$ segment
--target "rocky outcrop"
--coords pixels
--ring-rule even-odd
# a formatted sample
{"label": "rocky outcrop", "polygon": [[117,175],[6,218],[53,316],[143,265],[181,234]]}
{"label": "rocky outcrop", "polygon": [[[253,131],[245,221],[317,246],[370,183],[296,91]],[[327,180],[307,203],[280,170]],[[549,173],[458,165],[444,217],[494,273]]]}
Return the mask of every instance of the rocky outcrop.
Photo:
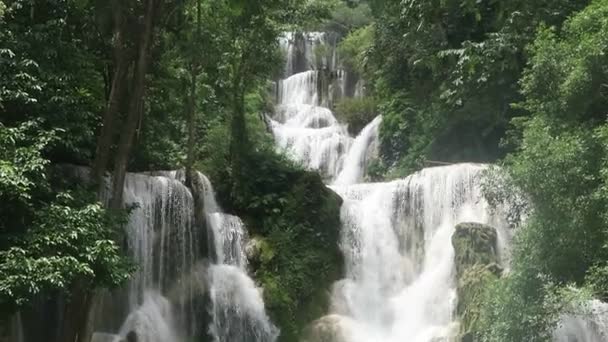
{"label": "rocky outcrop", "polygon": [[349,340],[344,328],[345,318],[338,315],[329,315],[315,321],[305,329],[304,336],[301,342],[346,342]]}
{"label": "rocky outcrop", "polygon": [[475,342],[475,328],[480,312],[480,306],[484,290],[488,283],[500,277],[502,270],[498,263],[497,246],[497,233],[493,227],[477,223],[462,223],[456,226],[456,230],[452,237],[452,242],[455,252],[455,263],[457,275],[457,289],[459,301],[457,308],[457,313],[460,320],[460,341],[465,342]]}

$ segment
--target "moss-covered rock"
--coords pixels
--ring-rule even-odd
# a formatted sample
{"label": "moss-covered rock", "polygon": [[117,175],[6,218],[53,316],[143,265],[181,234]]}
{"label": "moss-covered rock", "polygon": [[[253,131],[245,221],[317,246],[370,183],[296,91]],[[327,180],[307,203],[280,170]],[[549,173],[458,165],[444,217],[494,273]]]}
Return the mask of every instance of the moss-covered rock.
{"label": "moss-covered rock", "polygon": [[[242,218],[253,240],[249,247],[250,270],[257,283],[262,286],[267,311],[271,319],[281,330],[279,342],[294,342],[300,339],[305,328],[312,322],[326,315],[329,309],[331,285],[343,276],[343,259],[339,247],[341,198],[327,187],[318,173],[303,170],[272,150],[262,150],[249,156],[236,192],[227,187],[217,187],[222,207]],[[221,185],[221,179],[215,182]]]}
{"label": "moss-covered rock", "polygon": [[498,264],[497,245],[497,234],[495,229],[489,226],[477,223],[462,223],[456,226],[456,230],[452,237],[452,242],[455,252],[455,263],[457,274],[457,289],[459,301],[457,308],[457,312],[460,322],[460,341],[465,342],[475,342],[475,328],[479,317],[482,298],[485,290],[489,283],[500,277],[502,270]]}
{"label": "moss-covered rock", "polygon": [[[285,198],[285,204],[281,212],[266,218],[263,223],[267,232],[264,237],[265,243],[260,255],[260,265],[256,272],[256,277],[264,287],[264,295],[268,310],[273,320],[281,329],[280,341],[299,341],[306,326],[328,313],[331,285],[342,276],[343,261],[339,246],[340,212],[342,199],[324,185],[319,175],[315,173],[301,172],[293,182],[289,182],[289,189]],[[272,258],[264,257],[272,254]]]}

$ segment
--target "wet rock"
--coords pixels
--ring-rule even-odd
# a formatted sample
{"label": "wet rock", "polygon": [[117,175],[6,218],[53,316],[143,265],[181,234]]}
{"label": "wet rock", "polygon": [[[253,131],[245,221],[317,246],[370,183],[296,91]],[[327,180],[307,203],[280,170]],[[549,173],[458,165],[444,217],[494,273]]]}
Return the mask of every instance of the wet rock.
{"label": "wet rock", "polygon": [[478,223],[461,223],[456,226],[456,230],[452,237],[452,243],[454,247],[456,268],[458,274],[462,274],[467,269],[477,264],[486,265],[498,262],[496,250],[497,242],[497,231],[492,227]]}
{"label": "wet rock", "polygon": [[454,247],[458,298],[457,313],[460,320],[460,342],[475,342],[474,330],[480,314],[481,303],[485,289],[488,283],[499,278],[503,269],[498,265],[497,244],[497,231],[492,227],[478,223],[462,223],[456,226],[456,230],[452,237],[452,243]]}
{"label": "wet rock", "polygon": [[300,342],[349,342],[348,333],[346,326],[346,318],[338,315],[328,315],[330,316],[325,316],[309,325],[305,330],[304,337]]}
{"label": "wet rock", "polygon": [[91,342],[110,342],[121,341],[119,335],[110,334],[106,333],[101,333],[97,332],[93,334],[91,338]]}

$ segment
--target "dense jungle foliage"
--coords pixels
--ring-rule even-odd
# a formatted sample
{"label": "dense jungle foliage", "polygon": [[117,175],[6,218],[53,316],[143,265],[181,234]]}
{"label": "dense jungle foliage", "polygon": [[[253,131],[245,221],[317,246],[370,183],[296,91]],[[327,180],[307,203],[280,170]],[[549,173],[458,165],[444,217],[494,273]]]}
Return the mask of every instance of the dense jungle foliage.
{"label": "dense jungle foliage", "polygon": [[[64,341],[73,341],[80,328],[78,320],[94,289],[121,286],[136,266],[126,256],[120,242],[128,209],[121,205],[125,172],[186,168],[188,174],[198,169],[211,177],[225,209],[242,217],[261,246],[261,254],[251,268],[262,287],[271,318],[281,328],[283,341],[296,341],[304,326],[327,310],[327,288],[341,274],[341,257],[337,247],[340,199],[325,188],[319,175],[305,171],[275,151],[263,114],[272,110],[269,81],[280,73],[279,33],[290,30],[328,30],[343,35],[338,49],[343,66],[364,79],[365,97],[337,102],[335,111],[355,135],[377,114],[382,115],[379,159],[373,165],[373,178],[387,180],[404,176],[434,162],[492,162],[502,167],[495,172],[510,186],[488,186],[488,196],[499,202],[506,192],[518,192],[528,202],[525,221],[516,229],[510,270],[485,282],[474,302],[480,317],[466,325],[470,339],[492,342],[549,341],[561,314],[578,309],[577,303],[591,297],[608,300],[608,43],[608,0],[195,0],[0,0],[0,302],[0,327],[17,310],[42,299],[68,294],[64,315],[75,318],[61,327]],[[92,170],[86,181],[69,181],[60,167],[68,163],[88,167]],[[99,184],[110,174],[115,180],[107,203],[103,203]]]}

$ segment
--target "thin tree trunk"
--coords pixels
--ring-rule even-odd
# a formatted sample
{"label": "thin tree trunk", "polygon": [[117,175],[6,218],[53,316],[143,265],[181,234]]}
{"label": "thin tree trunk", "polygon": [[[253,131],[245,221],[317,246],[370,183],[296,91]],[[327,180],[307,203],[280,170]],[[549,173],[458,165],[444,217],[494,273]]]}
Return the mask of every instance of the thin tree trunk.
{"label": "thin tree trunk", "polygon": [[103,116],[102,128],[98,137],[95,157],[92,169],[92,182],[99,185],[99,192],[101,193],[103,181],[103,176],[106,170],[108,162],[110,158],[110,152],[114,135],[116,128],[116,119],[124,92],[126,83],[126,77],[128,69],[128,62],[126,57],[124,31],[124,23],[123,10],[120,5],[121,1],[112,1],[114,24],[114,58],[115,64],[110,92],[105,110]]}
{"label": "thin tree trunk", "polygon": [[231,137],[230,154],[233,185],[232,192],[233,196],[241,190],[241,184],[243,177],[244,159],[247,152],[248,142],[246,129],[244,95],[244,81],[240,72],[237,72],[234,77],[233,86],[234,95],[233,96],[233,113],[231,125]]}
{"label": "thin tree trunk", "polygon": [[188,150],[186,166],[186,184],[191,187],[192,181],[192,177],[193,167],[195,156],[194,157],[195,152],[196,128],[196,79],[197,79],[196,75],[197,71],[194,65],[191,69],[191,75],[189,95],[188,104],[188,120],[189,124],[188,131]]}
{"label": "thin tree trunk", "polygon": [[77,282],[72,288],[71,294],[69,300],[65,303],[60,337],[59,342],[87,342],[86,328],[92,296],[92,291],[87,288],[84,284]]}
{"label": "thin tree trunk", "polygon": [[130,95],[130,100],[127,119],[120,137],[117,154],[115,159],[113,177],[112,198],[110,204],[111,208],[117,209],[122,207],[122,197],[126,171],[129,157],[137,127],[139,121],[144,112],[144,98],[146,87],[145,81],[148,68],[150,47],[152,42],[156,9],[156,0],[147,0],[144,20],[144,25],[139,43],[138,54],[133,77],[133,89]]}
{"label": "thin tree trunk", "polygon": [[[192,60],[190,64],[190,74],[191,78],[190,83],[190,92],[188,102],[188,114],[189,118],[188,120],[189,124],[188,131],[188,151],[186,165],[186,185],[192,188],[194,156],[195,152],[196,128],[196,113],[197,77],[200,71],[198,61]],[[197,12],[196,15],[197,21],[196,40],[195,44],[200,43],[201,33],[201,17],[202,13],[201,8],[201,1],[197,0],[196,8]],[[198,57],[192,57],[195,59]]]}

